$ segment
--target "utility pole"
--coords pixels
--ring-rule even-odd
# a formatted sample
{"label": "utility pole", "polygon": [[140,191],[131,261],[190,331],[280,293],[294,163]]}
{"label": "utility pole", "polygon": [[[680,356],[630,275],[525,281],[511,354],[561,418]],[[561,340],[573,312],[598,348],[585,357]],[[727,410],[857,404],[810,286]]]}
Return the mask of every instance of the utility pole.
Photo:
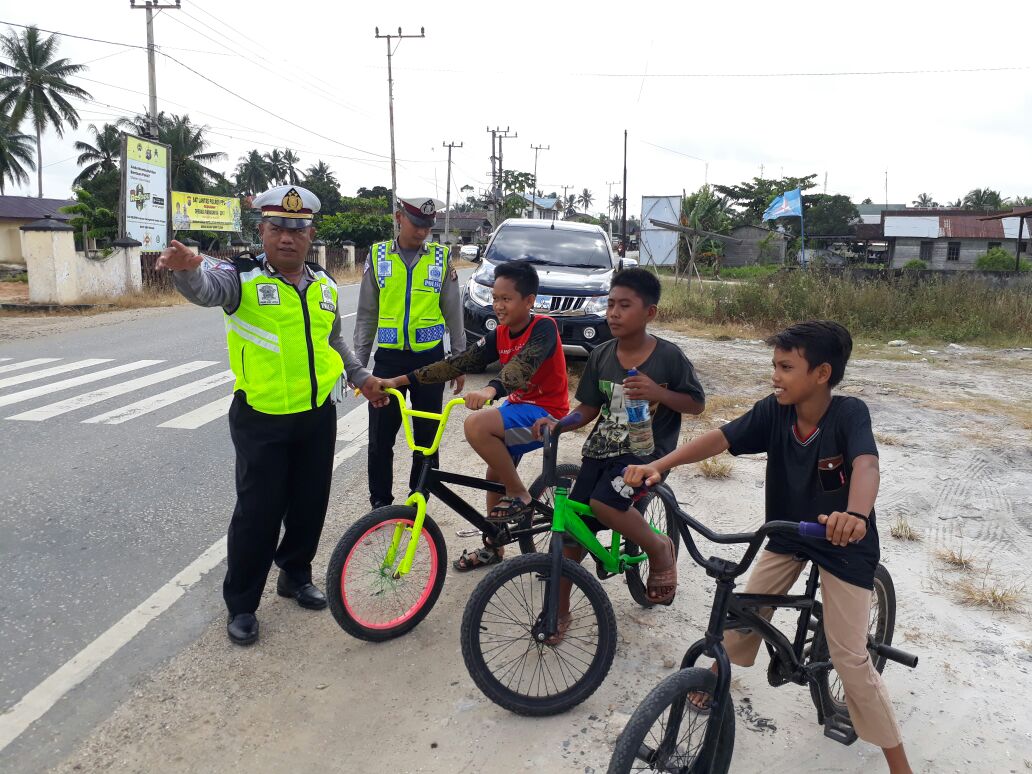
{"label": "utility pole", "polygon": [[445,226],[444,235],[445,241],[448,241],[450,232],[450,195],[451,173],[451,163],[452,149],[456,147],[462,148],[464,143],[443,142],[442,146],[448,148],[447,177]]}
{"label": "utility pole", "polygon": [[145,0],[145,5],[136,6],[136,0],[130,0],[130,9],[141,9],[146,11],[146,25],[148,60],[149,94],[148,122],[151,137],[157,140],[158,134],[157,111],[157,98],[154,37],[153,26],[154,10],[171,10],[180,8],[181,0],[175,0],[174,5],[170,4],[162,5],[155,0]]}
{"label": "utility pole", "polygon": [[[410,38],[425,38],[425,28],[421,26],[419,35],[412,34],[408,35],[403,34],[400,26],[396,35],[380,35],[378,27],[374,27],[375,39],[385,39],[387,46],[388,80],[389,88],[389,109],[390,129],[392,198],[391,206],[396,208],[397,195],[396,186],[396,164],[394,118],[393,83],[392,70],[392,56],[397,47],[392,50],[392,39],[397,37],[399,47],[401,39]],[[392,213],[392,222],[394,226],[394,236],[397,237],[397,222]]]}
{"label": "utility pole", "polygon": [[550,150],[550,146],[535,145],[531,145],[531,149],[534,150],[534,166],[533,181],[531,193],[531,217],[533,218],[536,211],[537,185],[537,178],[538,156],[540,150]]}
{"label": "utility pole", "polygon": [[622,196],[623,200],[622,209],[622,252],[621,257],[625,257],[629,244],[629,236],[627,232],[627,219],[626,215],[627,203],[627,137],[628,133],[625,128],[624,137],[624,154],[623,177],[623,192]]}
{"label": "utility pole", "polygon": [[491,192],[492,214],[492,226],[497,226],[498,212],[503,198],[502,140],[509,137],[516,138],[516,134],[509,134],[510,127],[503,130],[499,127],[492,129],[486,126],[486,131],[492,135],[492,152],[491,156],[492,168],[492,188]]}

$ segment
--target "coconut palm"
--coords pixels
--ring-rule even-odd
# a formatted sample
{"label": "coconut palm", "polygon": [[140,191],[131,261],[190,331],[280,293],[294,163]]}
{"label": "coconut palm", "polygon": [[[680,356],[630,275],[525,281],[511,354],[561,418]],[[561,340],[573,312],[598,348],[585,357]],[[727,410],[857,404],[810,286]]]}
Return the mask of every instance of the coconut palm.
{"label": "coconut palm", "polygon": [[30,135],[20,133],[11,122],[0,118],[0,194],[4,193],[6,181],[18,184],[26,184],[30,179],[27,170],[35,169],[36,163],[33,159],[32,144],[36,139]]}
{"label": "coconut palm", "polygon": [[609,205],[610,213],[614,218],[618,216],[621,211],[621,209],[623,202],[622,198],[618,195],[613,195]]}
{"label": "coconut palm", "polygon": [[339,187],[339,183],[327,164],[319,159],[316,164],[309,167],[305,173],[308,180],[319,182],[324,182]]}
{"label": "coconut palm", "polygon": [[593,194],[585,187],[577,198],[577,203],[580,204],[584,211],[587,212],[594,200]]}
{"label": "coconut palm", "polygon": [[270,180],[274,183],[278,185],[284,182],[286,175],[286,169],[283,156],[279,149],[274,149],[264,155]]}
{"label": "coconut palm", "polygon": [[1002,209],[1007,203],[1001,196],[999,192],[991,189],[974,189],[968,192],[963,199],[963,208],[968,209],[986,211],[997,210]]}
{"label": "coconut palm", "polygon": [[964,202],[962,198],[958,198],[957,200],[947,203],[945,207],[952,208],[960,208],[964,206]]}
{"label": "coconut palm", "polygon": [[74,148],[81,153],[77,160],[79,166],[86,166],[73,181],[73,187],[91,179],[101,172],[109,171],[118,167],[121,149],[120,133],[117,126],[105,123],[102,129],[98,129],[95,124],[90,124],[87,130],[93,133],[93,144],[81,141],[75,141]]}
{"label": "coconut palm", "polygon": [[300,184],[301,176],[296,166],[300,161],[300,157],[288,148],[284,150],[282,158],[285,171],[285,182],[291,185],[296,185]]}
{"label": "coconut palm", "polygon": [[917,198],[912,203],[913,206],[919,208],[934,208],[940,206],[932,197],[932,196],[926,193],[920,193]]}
{"label": "coconut palm", "polygon": [[577,194],[569,194],[566,198],[565,205],[567,210],[575,210],[576,205],[577,201]]}
{"label": "coconut palm", "polygon": [[36,135],[36,169],[38,177],[38,196],[42,198],[42,161],[41,136],[49,126],[62,137],[66,123],[74,129],[79,123],[78,113],[65,96],[90,99],[91,95],[83,89],[68,82],[67,78],[86,69],[84,65],[71,64],[68,59],[55,59],[59,41],[57,35],[43,36],[35,26],[23,30],[20,36],[12,30],[7,36],[0,36],[0,50],[9,63],[0,61],[0,115],[6,115],[16,128],[27,115]]}
{"label": "coconut palm", "polygon": [[193,124],[188,115],[171,115],[159,128],[159,140],[169,146],[170,162],[169,177],[172,190],[196,193],[204,192],[209,185],[217,184],[225,179],[222,174],[210,168],[209,164],[225,159],[228,155],[219,151],[207,151],[209,143],[205,135],[207,126]]}
{"label": "coconut palm", "polygon": [[245,156],[241,157],[235,172],[237,189],[242,193],[248,195],[254,195],[264,191],[269,187],[270,177],[267,163],[257,150],[252,150]]}

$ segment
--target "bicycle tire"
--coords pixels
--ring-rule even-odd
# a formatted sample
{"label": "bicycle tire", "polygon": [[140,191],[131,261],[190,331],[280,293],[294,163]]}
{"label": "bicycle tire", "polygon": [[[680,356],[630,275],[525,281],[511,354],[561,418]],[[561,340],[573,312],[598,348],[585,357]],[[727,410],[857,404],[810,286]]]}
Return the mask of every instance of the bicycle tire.
{"label": "bicycle tire", "polygon": [[[546,551],[550,541],[551,533],[547,531],[532,535],[521,536],[518,541],[521,552],[525,554]],[[554,502],[554,487],[545,487],[543,475],[539,475],[529,487],[529,491],[532,497],[551,506]],[[579,464],[561,464],[556,467],[556,478],[564,478],[575,481],[580,469]],[[535,513],[530,519],[521,522],[520,527],[525,528],[534,525],[551,523],[550,519],[542,514]]]}
{"label": "bicycle tire", "polygon": [[[638,504],[638,508],[649,523],[661,529],[673,542],[675,555],[679,554],[680,544],[676,513],[665,501],[654,493],[649,493]],[[655,603],[649,599],[647,591],[647,580],[649,563],[647,559],[640,563],[628,566],[624,573],[629,593],[638,604],[645,608],[652,608]],[[625,539],[624,552],[629,555],[635,555],[642,550],[632,541]]]}
{"label": "bicycle tire", "polygon": [[[438,599],[445,580],[447,567],[447,550],[443,534],[432,518],[426,515],[420,537],[425,547],[418,550],[410,573],[399,580],[378,570],[377,563],[385,553],[384,542],[399,522],[411,526],[416,515],[415,507],[392,505],[374,510],[351,525],[339,541],[332,554],[327,568],[326,589],[329,608],[339,626],[355,638],[379,643],[401,636],[417,626],[429,613]],[[358,611],[374,597],[401,602],[403,594],[415,599],[411,604],[403,607],[398,614],[384,620],[376,620]],[[362,561],[356,551],[368,543],[374,555],[371,561]],[[371,592],[358,581],[366,579],[373,584]],[[403,540],[398,553],[398,561],[408,543]],[[390,596],[383,596],[387,590],[394,593]]]}
{"label": "bicycle tire", "polygon": [[[617,624],[614,611],[600,583],[582,567],[568,559],[563,559],[561,574],[572,582],[571,606],[576,615],[563,642],[555,647],[531,640],[530,630],[541,611],[546,580],[551,572],[551,556],[534,552],[517,557],[498,566],[477,586],[467,603],[461,625],[461,651],[468,671],[480,690],[496,704],[514,713],[529,716],[548,716],[563,712],[586,700],[604,681],[615,657]],[[549,680],[559,690],[556,674],[567,682],[562,690],[535,696],[521,690],[529,666],[528,686],[543,684],[547,691]],[[572,633],[589,630],[597,628],[597,645],[591,654],[582,644],[587,635]],[[518,597],[510,590],[503,594],[508,582],[519,578],[522,584],[529,577],[529,587],[523,584]],[[571,685],[566,676],[584,663],[589,665]],[[505,643],[506,622],[502,618],[508,611],[513,617],[509,622],[511,651]],[[494,664],[506,671],[497,676],[485,656],[485,645]],[[506,673],[518,680],[516,690],[503,682]],[[490,604],[497,594],[500,598],[496,608]],[[523,608],[516,613],[509,612],[522,604]],[[574,598],[579,590],[584,602]]]}
{"label": "bicycle tire", "polygon": [[[656,750],[675,714],[680,714],[679,725],[684,722],[691,706],[686,697],[693,692],[713,692],[717,677],[708,669],[688,668],[668,676],[655,687],[637,707],[616,742],[607,774],[627,774],[634,771],[660,771],[669,772],[726,774],[730,767],[735,739],[735,717],[730,695],[726,698],[719,717],[721,725],[715,749],[705,756],[699,750],[710,722],[714,720],[714,714],[704,715],[692,712],[691,718],[706,718],[693,739],[698,740],[685,751],[684,760],[654,760]],[[658,735],[650,733],[658,721],[664,722],[665,715],[665,720]],[[683,738],[678,740],[676,753],[680,751]]]}
{"label": "bicycle tire", "polygon": [[[896,604],[894,585],[887,569],[879,563],[874,574],[874,592],[868,632],[877,644],[891,645],[894,631]],[[833,669],[819,676],[810,686],[811,698],[822,716],[829,710],[841,717],[849,717],[841,683]],[[822,620],[814,633],[809,662],[821,662],[831,660]],[[887,659],[871,654],[872,662],[879,673],[883,671]]]}

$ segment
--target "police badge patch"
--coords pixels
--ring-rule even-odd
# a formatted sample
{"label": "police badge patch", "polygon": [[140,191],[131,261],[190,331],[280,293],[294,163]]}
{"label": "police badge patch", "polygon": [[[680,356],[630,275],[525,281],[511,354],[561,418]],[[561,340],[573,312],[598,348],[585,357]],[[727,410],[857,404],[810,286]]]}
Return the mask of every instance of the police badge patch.
{"label": "police badge patch", "polygon": [[333,298],[331,288],[327,285],[321,285],[322,297],[322,301],[319,307],[326,311],[332,312],[336,309]]}
{"label": "police badge patch", "polygon": [[279,289],[277,285],[270,283],[257,284],[258,305],[280,305]]}

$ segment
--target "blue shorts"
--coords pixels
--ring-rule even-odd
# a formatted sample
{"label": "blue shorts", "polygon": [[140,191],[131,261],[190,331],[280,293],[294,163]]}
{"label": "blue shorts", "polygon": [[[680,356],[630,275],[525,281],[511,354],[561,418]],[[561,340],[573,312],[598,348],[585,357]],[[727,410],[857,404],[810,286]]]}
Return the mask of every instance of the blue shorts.
{"label": "blue shorts", "polygon": [[504,441],[516,465],[524,454],[542,447],[542,442],[533,438],[532,427],[539,418],[551,416],[546,410],[534,404],[520,403],[514,404],[504,400],[497,408],[502,417],[504,430]]}

